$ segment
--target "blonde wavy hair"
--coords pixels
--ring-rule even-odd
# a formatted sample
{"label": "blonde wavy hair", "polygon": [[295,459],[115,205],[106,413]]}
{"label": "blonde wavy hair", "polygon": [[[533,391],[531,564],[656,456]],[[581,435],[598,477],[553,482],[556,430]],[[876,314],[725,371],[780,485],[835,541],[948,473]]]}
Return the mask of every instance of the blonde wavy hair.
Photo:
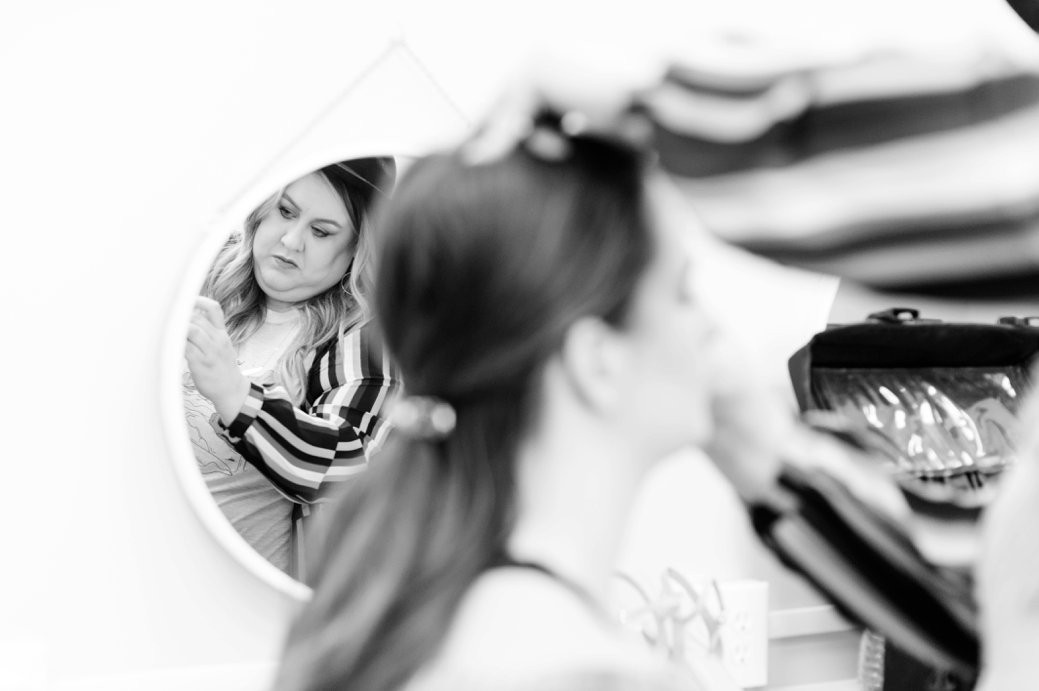
{"label": "blonde wavy hair", "polygon": [[[333,164],[318,171],[342,198],[354,229],[349,250],[354,254],[343,278],[327,290],[296,306],[300,309],[300,327],[295,338],[275,364],[275,374],[297,406],[305,401],[308,370],[317,350],[341,333],[360,326],[371,318],[369,298],[372,275],[372,241],[369,229],[371,207],[389,192],[395,169],[392,159],[370,158]],[[266,317],[266,298],[254,276],[253,245],[258,226],[276,207],[284,192],[283,187],[251,212],[240,230],[233,232],[214,262],[203,285],[201,294],[219,302],[224,313],[226,328],[233,344],[239,346],[259,329]]]}

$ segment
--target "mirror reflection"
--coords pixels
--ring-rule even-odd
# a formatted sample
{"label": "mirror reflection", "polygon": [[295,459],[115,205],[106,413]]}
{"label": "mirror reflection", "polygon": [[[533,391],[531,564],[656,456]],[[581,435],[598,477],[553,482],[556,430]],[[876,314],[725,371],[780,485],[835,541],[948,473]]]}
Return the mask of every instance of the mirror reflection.
{"label": "mirror reflection", "polygon": [[293,180],[261,202],[229,236],[208,271],[190,317],[182,378],[184,413],[195,460],[215,503],[245,541],[275,566],[294,577],[301,577],[306,532],[322,499],[362,471],[384,433],[383,406],[400,384],[370,324],[371,236],[369,225],[373,208],[388,198],[396,178],[396,163],[392,157],[368,157],[334,163]]}

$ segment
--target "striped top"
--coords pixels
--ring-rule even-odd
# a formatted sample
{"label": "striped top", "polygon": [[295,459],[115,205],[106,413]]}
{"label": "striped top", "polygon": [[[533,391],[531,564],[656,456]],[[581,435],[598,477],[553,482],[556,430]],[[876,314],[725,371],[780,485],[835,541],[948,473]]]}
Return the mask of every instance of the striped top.
{"label": "striped top", "polygon": [[400,386],[400,380],[388,354],[369,323],[345,332],[317,350],[309,370],[304,403],[297,408],[282,387],[251,383],[250,390],[239,414],[226,429],[227,436],[238,452],[264,475],[285,496],[297,503],[312,503],[326,498],[330,492],[365,469],[368,455],[382,442],[388,429],[383,413],[384,405]]}
{"label": "striped top", "polygon": [[[644,96],[655,126],[655,145],[664,168],[675,175],[704,227],[726,241],[779,262],[856,281],[874,289],[940,296],[1022,300],[1039,295],[1039,148],[1039,44],[1010,12],[962,6],[956,9],[928,1],[899,3],[899,22],[878,21],[886,12],[870,8],[861,30],[843,14],[829,25],[823,19],[806,35],[795,27],[764,26],[756,16],[740,18],[736,34],[691,42],[672,59],[664,78]],[[902,16],[902,6],[920,5],[920,17]]]}

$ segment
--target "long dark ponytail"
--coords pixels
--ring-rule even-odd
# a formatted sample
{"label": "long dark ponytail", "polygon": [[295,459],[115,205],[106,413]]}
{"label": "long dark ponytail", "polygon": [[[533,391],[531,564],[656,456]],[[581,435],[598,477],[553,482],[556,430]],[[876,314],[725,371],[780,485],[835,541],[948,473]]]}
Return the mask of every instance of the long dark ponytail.
{"label": "long dark ponytail", "polygon": [[408,394],[435,396],[455,408],[457,423],[451,435],[434,441],[393,434],[368,471],[331,513],[319,559],[312,569],[314,596],[292,626],[277,685],[282,690],[341,689],[380,691],[398,689],[434,656],[458,605],[472,582],[502,553],[514,519],[516,453],[538,399],[537,376],[548,358],[559,348],[568,326],[583,315],[597,315],[619,324],[625,317],[630,297],[650,257],[652,241],[644,208],[641,157],[630,149],[594,140],[570,139],[564,159],[546,162],[520,148],[497,162],[472,167],[456,155],[439,155],[419,161],[404,177],[377,227],[376,318],[387,345],[400,365]]}

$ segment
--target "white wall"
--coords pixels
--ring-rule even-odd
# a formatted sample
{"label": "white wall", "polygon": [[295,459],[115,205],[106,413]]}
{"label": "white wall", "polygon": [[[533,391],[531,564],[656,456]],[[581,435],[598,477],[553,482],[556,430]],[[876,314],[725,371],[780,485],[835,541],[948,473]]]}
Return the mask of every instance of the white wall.
{"label": "white wall", "polygon": [[[362,3],[203,1],[158,6],[132,2],[43,2],[0,17],[0,146],[4,269],[0,270],[7,393],[3,413],[3,592],[0,596],[0,689],[261,688],[296,602],[242,569],[199,520],[177,478],[161,403],[163,340],[186,311],[182,282],[195,268],[211,225],[244,209],[280,175],[302,171],[327,149],[329,161],[363,143],[374,147],[393,146],[392,131],[407,131],[402,147],[420,149],[458,131],[490,102],[498,76],[513,69],[533,32],[556,37],[596,34],[589,22],[603,23],[600,38],[618,37],[617,52],[664,47],[692,23],[689,3],[645,2],[616,5],[608,17],[596,3],[535,3],[398,2],[379,13]],[[725,577],[758,577],[772,580],[774,608],[818,606],[819,598],[783,573],[756,548],[734,499],[700,458],[684,457],[665,467],[638,511],[628,558],[643,565],[698,558],[697,566]],[[768,344],[747,340],[777,382],[785,355],[823,325],[835,285],[831,279],[793,274],[781,280],[758,264],[724,292],[747,333],[770,333]],[[424,94],[429,109],[387,106],[411,101],[422,89],[387,90],[377,75],[393,75],[404,84],[435,83],[442,98]],[[821,657],[831,661],[825,681],[853,675],[847,636]],[[359,112],[347,92],[353,84],[387,112]],[[800,295],[803,310],[786,320],[769,303]],[[816,681],[780,669],[785,684]],[[697,540],[711,550],[690,551]],[[751,260],[729,254],[736,266]]]}
{"label": "white wall", "polygon": [[[160,346],[184,274],[211,224],[273,163],[288,167],[307,155],[305,131],[366,71],[398,31],[392,23],[334,3],[218,4],[198,3],[160,9],[129,3],[43,5],[3,23],[2,59],[4,99],[0,146],[8,210],[2,292],[7,301],[4,350],[9,394],[4,405],[8,502],[3,502],[5,584],[0,629],[0,686],[108,687],[141,688],[132,675],[159,670],[266,663],[275,657],[294,602],[246,573],[214,540],[189,506],[172,467],[159,401]],[[329,160],[356,141],[349,117],[329,136]],[[387,123],[402,128],[420,115],[398,108]]]}

